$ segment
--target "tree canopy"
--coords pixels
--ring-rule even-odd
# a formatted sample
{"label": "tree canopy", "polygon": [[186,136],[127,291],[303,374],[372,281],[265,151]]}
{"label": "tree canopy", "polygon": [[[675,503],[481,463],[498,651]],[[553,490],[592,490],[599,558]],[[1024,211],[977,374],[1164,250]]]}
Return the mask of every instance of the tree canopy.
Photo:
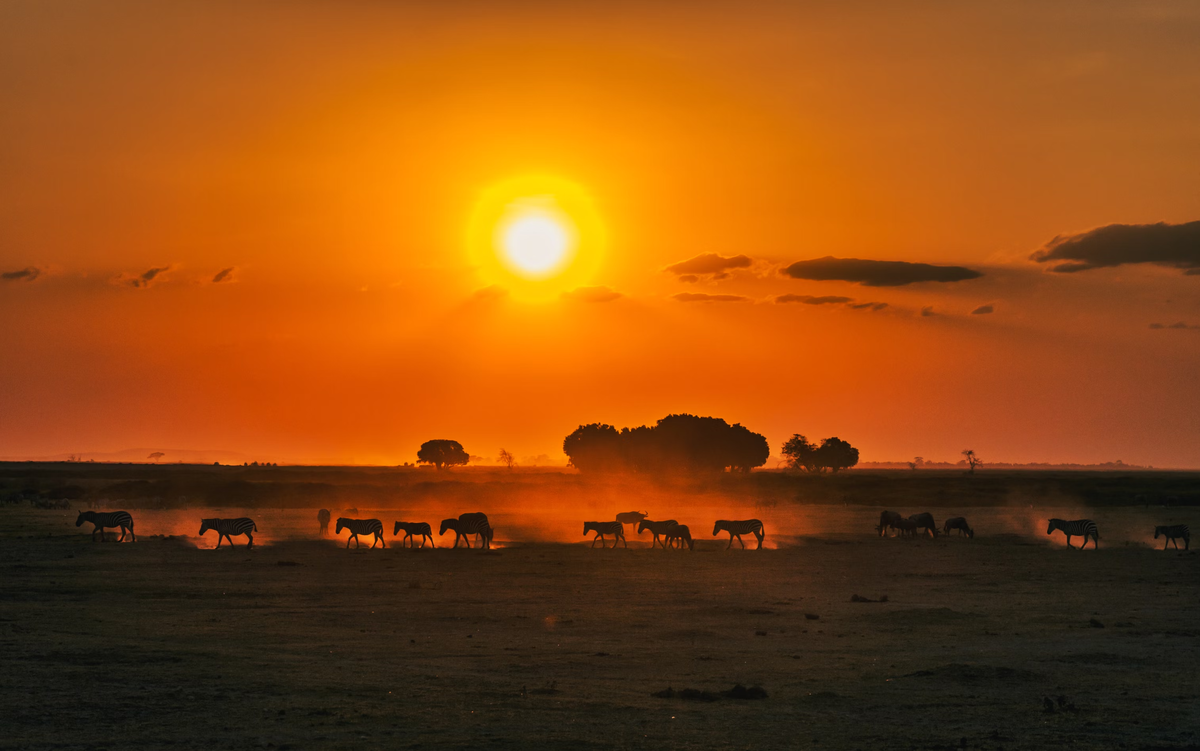
{"label": "tree canopy", "polygon": [[599,472],[625,470],[647,473],[714,471],[748,471],[765,463],[769,455],[769,447],[765,437],[738,424],[730,425],[723,419],[682,414],[675,414],[662,418],[653,426],[617,429],[610,425],[597,423],[581,426],[565,438],[563,449],[570,459],[572,465],[585,472]]}
{"label": "tree canopy", "polygon": [[792,469],[803,470],[812,473],[822,473],[828,469],[833,473],[857,465],[860,451],[847,442],[835,437],[824,439],[818,447],[801,434],[795,434],[784,445],[782,451]]}
{"label": "tree canopy", "polygon": [[446,466],[465,465],[469,462],[469,456],[460,443],[454,440],[434,439],[422,444],[417,454],[418,463],[432,464],[439,470]]}

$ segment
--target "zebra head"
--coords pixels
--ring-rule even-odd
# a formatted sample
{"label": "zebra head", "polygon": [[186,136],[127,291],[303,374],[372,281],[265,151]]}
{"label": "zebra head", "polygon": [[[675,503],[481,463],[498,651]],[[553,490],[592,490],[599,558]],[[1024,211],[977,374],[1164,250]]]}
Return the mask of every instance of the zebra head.
{"label": "zebra head", "polygon": [[215,529],[218,519],[201,519],[201,526],[198,535],[202,536],[210,529]]}
{"label": "zebra head", "polygon": [[639,522],[637,530],[637,534],[641,534],[650,524],[649,520],[644,519]]}
{"label": "zebra head", "polygon": [[439,535],[444,535],[448,529],[452,529],[457,532],[458,530],[458,519],[454,518],[443,519],[440,526]]}
{"label": "zebra head", "polygon": [[725,520],[716,520],[712,534],[714,536],[718,535],[720,531],[727,528],[728,522]]}
{"label": "zebra head", "polygon": [[92,512],[88,512],[80,511],[75,525],[77,527],[81,526],[87,519],[91,516]]}
{"label": "zebra head", "polygon": [[1164,526],[1156,526],[1155,529],[1154,539],[1157,539],[1161,536],[1159,535],[1164,533]]}
{"label": "zebra head", "polygon": [[344,517],[340,517],[337,521],[335,534],[339,534],[344,528],[348,526],[350,519]]}
{"label": "zebra head", "polygon": [[396,521],[394,525],[393,536],[397,536],[401,530],[402,522]]}
{"label": "zebra head", "polygon": [[1047,535],[1051,534],[1057,529],[1062,529],[1064,524],[1063,520],[1059,519],[1050,519],[1048,524]]}

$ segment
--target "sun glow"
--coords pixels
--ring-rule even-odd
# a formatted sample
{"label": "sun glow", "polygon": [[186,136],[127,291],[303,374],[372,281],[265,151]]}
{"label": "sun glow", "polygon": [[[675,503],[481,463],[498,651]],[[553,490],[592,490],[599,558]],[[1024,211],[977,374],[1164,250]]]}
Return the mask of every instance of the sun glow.
{"label": "sun glow", "polygon": [[562,293],[589,283],[602,260],[606,234],[590,196],[576,183],[549,176],[527,176],[500,183],[485,192],[476,206],[468,226],[467,245],[471,259],[486,284],[499,284],[520,300],[533,301],[554,299]]}

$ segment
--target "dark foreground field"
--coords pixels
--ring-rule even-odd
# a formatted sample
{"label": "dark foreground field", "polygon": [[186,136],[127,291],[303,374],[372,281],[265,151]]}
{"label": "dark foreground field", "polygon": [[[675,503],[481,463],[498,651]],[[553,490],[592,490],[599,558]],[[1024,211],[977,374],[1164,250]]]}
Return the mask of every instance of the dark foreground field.
{"label": "dark foreground field", "polygon": [[[0,509],[6,536],[0,539],[0,747],[7,748],[571,748],[1195,748],[1200,742],[1200,554],[1155,551],[1144,528],[1156,511],[1117,510],[1094,514],[1106,534],[1099,552],[1071,552],[997,510],[974,510],[977,539],[879,540],[870,533],[878,508],[818,508],[775,549],[741,552],[705,539],[694,553],[637,549],[606,551],[562,543],[512,544],[495,551],[350,550],[310,537],[312,511],[276,512],[259,523],[272,531],[256,549],[211,550],[212,539],[165,537],[148,511],[137,544],[93,544],[73,527],[74,513]],[[767,699],[700,701],[652,696],[666,688],[721,692],[739,684],[764,687]],[[1165,514],[1200,531],[1200,516],[1188,509]],[[1054,712],[1043,711],[1043,697],[1054,697]],[[888,602],[850,602],[854,594]]]}

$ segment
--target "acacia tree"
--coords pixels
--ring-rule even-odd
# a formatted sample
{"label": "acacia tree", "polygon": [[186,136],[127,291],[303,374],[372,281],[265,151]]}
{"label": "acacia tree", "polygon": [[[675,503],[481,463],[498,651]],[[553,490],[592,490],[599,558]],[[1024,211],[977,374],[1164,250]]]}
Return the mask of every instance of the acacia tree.
{"label": "acacia tree", "polygon": [[802,470],[812,473],[818,473],[820,469],[817,459],[817,446],[807,440],[806,436],[795,434],[782,446],[782,453],[786,458],[790,469],[797,470]]}
{"label": "acacia tree", "polygon": [[961,452],[965,459],[969,467],[968,474],[974,474],[976,466],[983,464],[982,460],[978,458],[972,449],[966,449]]}
{"label": "acacia tree", "polygon": [[149,454],[147,458],[157,462],[165,455],[164,452],[154,452]]}
{"label": "acacia tree", "polygon": [[418,463],[433,464],[439,471],[445,467],[457,465],[466,465],[470,458],[459,442],[445,439],[435,439],[423,443],[417,453]]}
{"label": "acacia tree", "polygon": [[849,443],[836,437],[825,438],[818,447],[803,435],[795,434],[784,445],[782,451],[787,460],[790,468],[816,474],[822,473],[827,469],[834,473],[854,466],[858,463],[859,451]]}
{"label": "acacia tree", "polygon": [[507,467],[511,471],[515,463],[515,458],[513,454],[505,449],[501,447],[498,459],[499,462]]}

